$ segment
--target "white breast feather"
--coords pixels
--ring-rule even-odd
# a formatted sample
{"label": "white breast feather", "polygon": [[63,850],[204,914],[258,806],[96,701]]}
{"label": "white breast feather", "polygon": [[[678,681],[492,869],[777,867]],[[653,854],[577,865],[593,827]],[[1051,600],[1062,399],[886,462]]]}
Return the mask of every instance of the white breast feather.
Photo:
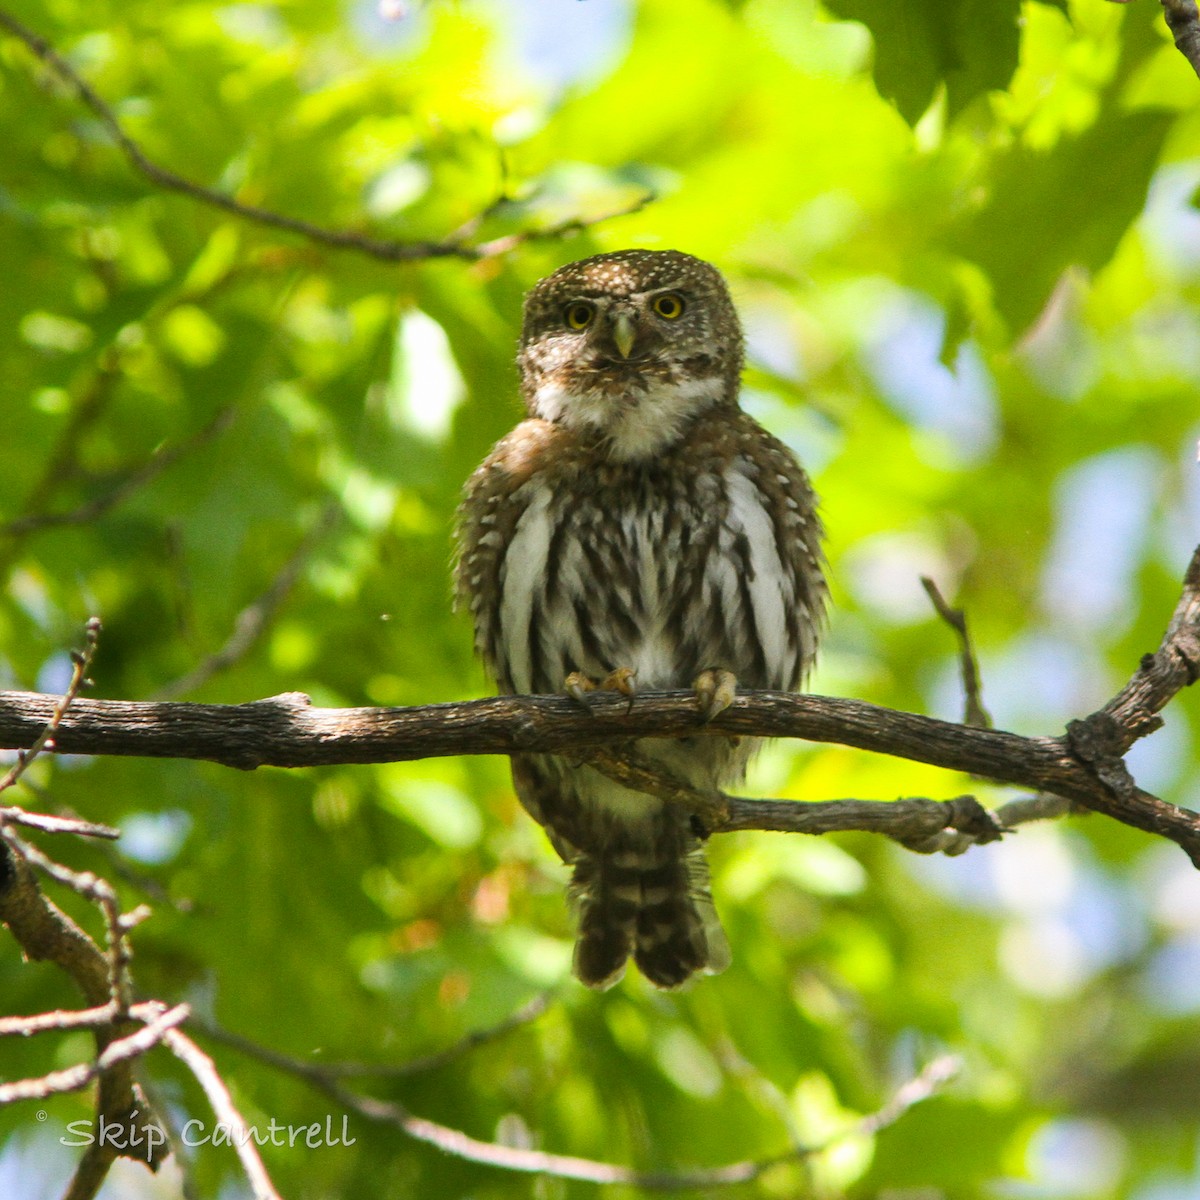
{"label": "white breast feather", "polygon": [[504,560],[501,590],[500,625],[502,642],[508,663],[508,673],[517,694],[528,694],[532,688],[529,638],[535,591],[543,584],[552,529],[549,513],[551,493],[543,489],[538,492],[518,520]]}
{"label": "white breast feather", "polygon": [[727,476],[730,501],[728,521],[731,528],[744,534],[748,543],[753,576],[747,583],[753,611],[752,615],[769,674],[780,678],[781,685],[792,669],[787,661],[786,601],[782,588],[787,577],[779,557],[774,526],[756,486],[745,472],[745,465],[734,463]]}

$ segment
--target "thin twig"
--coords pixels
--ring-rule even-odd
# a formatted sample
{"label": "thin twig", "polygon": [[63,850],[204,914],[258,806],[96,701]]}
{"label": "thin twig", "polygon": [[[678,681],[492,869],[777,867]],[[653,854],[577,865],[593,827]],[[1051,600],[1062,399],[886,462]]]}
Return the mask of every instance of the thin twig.
{"label": "thin twig", "polygon": [[1006,830],[1023,824],[1044,820],[1057,819],[1079,810],[1078,806],[1060,796],[1040,793],[1031,796],[1016,798],[1000,806],[995,813],[998,822]]}
{"label": "thin twig", "polygon": [[166,1033],[188,1017],[190,1010],[186,1004],[181,1004],[163,1012],[134,1033],[110,1042],[94,1061],[52,1072],[38,1078],[22,1080],[0,1085],[0,1106],[20,1101],[45,1099],[53,1095],[81,1090],[98,1077],[119,1063],[127,1062],[142,1055],[163,1040]]}
{"label": "thin twig", "polygon": [[115,385],[121,374],[120,354],[111,344],[98,353],[94,373],[82,388],[38,480],[30,490],[19,510],[22,517],[42,510],[63,481],[74,476],[79,471],[79,447],[86,430],[100,419],[115,393]]}
{"label": "thin twig", "polygon": [[212,1040],[291,1072],[302,1066],[305,1071],[328,1080],[359,1078],[399,1079],[440,1069],[480,1046],[498,1039],[535,1020],[547,1011],[555,996],[554,991],[547,991],[535,997],[521,1008],[495,1025],[472,1031],[453,1044],[441,1050],[396,1064],[361,1062],[335,1062],[305,1063],[291,1056],[274,1051],[212,1023],[199,1019],[192,1022],[194,1028]]}
{"label": "thin twig", "polygon": [[952,607],[946,602],[934,580],[927,576],[921,576],[920,580],[937,613],[955,632],[959,641],[961,674],[965,699],[965,714],[962,723],[979,728],[992,728],[992,721],[982,702],[980,677],[964,611]]}
{"label": "thin twig", "polygon": [[961,796],[949,802],[917,797],[885,801],[843,799],[824,801],[789,801],[733,797],[717,791],[703,793],[625,745],[616,749],[588,750],[579,756],[583,762],[624,786],[680,806],[695,817],[706,836],[741,829],[753,829],[818,835],[837,831],[868,830],[890,836],[908,848],[921,853],[947,852],[961,854],[969,845],[998,840],[1004,830],[972,796]]}
{"label": "thin twig", "polygon": [[154,696],[154,700],[169,700],[196,690],[218,673],[228,669],[244,658],[258,641],[295,586],[312,553],[340,515],[341,506],[332,502],[324,510],[261,595],[237,614],[232,631],[224,644],[190,671],[160,688]]}
{"label": "thin twig", "polygon": [[65,817],[39,813],[30,813],[20,808],[9,806],[0,806],[0,823],[9,823],[35,829],[47,833],[67,833],[77,836],[92,837],[113,840],[119,839],[121,831],[113,827],[73,817]]}
{"label": "thin twig", "polygon": [[0,826],[0,835],[13,852],[20,854],[30,864],[60,884],[69,888],[99,907],[105,918],[109,987],[110,996],[122,1011],[128,1010],[131,1001],[132,987],[129,972],[131,952],[126,934],[150,914],[149,908],[143,905],[127,913],[122,913],[116,891],[107,880],[88,871],[75,871],[51,859],[37,848],[19,838],[9,829]]}
{"label": "thin twig", "polygon": [[[87,673],[95,654],[102,625],[98,617],[91,617],[85,627],[85,646],[82,652],[72,652],[73,672],[66,692],[56,700],[49,718],[36,737],[27,748],[20,749],[16,761],[0,782],[0,793],[14,786],[42,751],[55,749],[53,738],[68,710],[87,681]],[[5,826],[4,809],[0,811],[0,830]]]}
{"label": "thin twig", "polygon": [[630,746],[589,749],[578,757],[600,773],[632,790],[644,792],[681,806],[695,815],[708,833],[724,829],[729,818],[732,798],[716,791],[703,793],[638,753]]}
{"label": "thin twig", "polygon": [[165,1044],[188,1068],[203,1088],[219,1124],[226,1130],[252,1186],[255,1200],[281,1200],[258,1153],[253,1131],[235,1105],[229,1091],[211,1058],[180,1030],[171,1030],[163,1040]]}
{"label": "thin twig", "polygon": [[495,257],[528,242],[559,239],[618,216],[635,214],[656,198],[650,191],[624,207],[587,219],[575,217],[544,228],[532,228],[477,244],[450,239],[442,241],[421,240],[409,242],[377,239],[361,233],[331,229],[242,202],[186,178],[154,162],[127,133],[109,105],[49,42],[28,28],[12,15],[0,8],[0,25],[24,43],[32,53],[72,89],[79,100],[93,113],[134,168],[158,187],[173,191],[255,223],[293,233],[330,248],[355,251],[383,261],[404,262],[441,258],[455,258],[472,261]]}
{"label": "thin twig", "polygon": [[[61,1032],[83,1028],[97,1028],[112,1025],[121,1015],[116,1004],[110,1000],[107,1004],[83,1010],[58,1010],[25,1017],[19,1016],[0,1017],[0,1036],[29,1036],[46,1032]],[[131,1006],[130,1013],[137,1016],[138,1006]]]}
{"label": "thin twig", "polygon": [[397,1128],[408,1136],[464,1160],[501,1169],[604,1184],[623,1184],[646,1190],[670,1191],[733,1185],[753,1181],[774,1167],[820,1154],[850,1138],[869,1136],[896,1122],[904,1113],[936,1092],[958,1072],[960,1062],[951,1056],[933,1060],[918,1076],[904,1083],[884,1106],[821,1143],[794,1146],[787,1151],[761,1160],[747,1160],[716,1167],[645,1172],[601,1161],[485,1142],[454,1128],[414,1115],[401,1104],[359,1094],[329,1076],[323,1067],[240,1039],[229,1043],[258,1060],[304,1080],[365,1120]]}
{"label": "thin twig", "polygon": [[[211,420],[189,437],[173,445],[159,448],[139,467],[131,471],[115,486],[70,510],[63,512],[31,512],[0,525],[0,535],[17,538],[46,529],[87,524],[97,519],[144,487],[181,459],[220,435],[231,425],[236,414],[234,406],[230,405],[218,411]],[[0,24],[4,15],[0,11]]]}
{"label": "thin twig", "polygon": [[[0,920],[6,924],[28,960],[53,962],[71,977],[89,1005],[119,1013],[127,1006],[114,996],[113,976],[114,962],[83,930],[43,894],[28,858],[18,849],[22,844],[10,828],[0,843],[0,867],[7,884],[0,892]],[[117,1150],[114,1139],[92,1142],[80,1162],[65,1195],[73,1200],[86,1200],[96,1194],[118,1152],[153,1166],[149,1156],[164,1136],[155,1116],[134,1081],[130,1062],[119,1062],[100,1075],[95,1104],[97,1121],[120,1133],[125,1149]],[[132,1030],[130,1017],[94,1026],[98,1053]]]}
{"label": "thin twig", "polygon": [[[10,808],[0,809],[0,840],[7,844],[9,851],[99,907],[105,916],[110,997],[123,1013],[131,1003],[131,985],[128,973],[130,952],[126,933],[150,913],[144,906],[129,914],[122,914],[115,890],[107,881],[91,872],[77,872],[55,861],[19,836],[11,826],[16,822]],[[55,749],[54,735],[84,685],[97,649],[101,625],[99,618],[93,617],[85,625],[85,649],[81,652],[72,652],[73,674],[66,691],[56,704],[48,722],[29,748],[20,752],[17,761],[0,783],[0,792],[14,785],[41,751]]]}

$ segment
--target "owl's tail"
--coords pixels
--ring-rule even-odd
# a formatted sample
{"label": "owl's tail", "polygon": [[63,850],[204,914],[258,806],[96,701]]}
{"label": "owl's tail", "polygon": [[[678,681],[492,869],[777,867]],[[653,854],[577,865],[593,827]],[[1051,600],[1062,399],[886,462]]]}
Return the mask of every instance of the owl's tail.
{"label": "owl's tail", "polygon": [[587,986],[604,990],[621,979],[631,954],[643,975],[658,988],[676,989],[697,972],[718,973],[730,963],[730,949],[714,906],[703,845],[694,840],[689,848],[660,862],[626,849],[600,857],[585,856],[575,861],[571,892],[578,906],[579,926],[574,958],[574,974]]}

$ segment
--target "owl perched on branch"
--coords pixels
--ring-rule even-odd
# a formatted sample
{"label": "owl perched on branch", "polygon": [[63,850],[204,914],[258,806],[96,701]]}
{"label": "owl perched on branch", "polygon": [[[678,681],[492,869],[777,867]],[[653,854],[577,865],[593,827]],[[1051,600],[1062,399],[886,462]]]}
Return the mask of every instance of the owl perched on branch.
{"label": "owl perched on branch", "polygon": [[[812,663],[826,596],[814,496],[805,473],[788,449],[737,407],[743,353],[740,326],[727,288],[716,268],[681,252],[629,250],[570,263],[537,284],[527,295],[518,361],[528,417],[497,445],[468,481],[458,528],[457,592],[473,615],[477,648],[503,693],[538,695],[601,685],[644,690],[695,688],[702,713],[709,718],[732,701],[734,681],[752,689],[795,689]],[[551,754],[513,756],[516,793],[573,871],[571,892],[579,911],[574,971],[584,984],[602,989],[620,980],[629,956],[657,987],[676,988],[697,972],[718,972],[729,962],[729,948],[713,904],[700,828],[683,808],[622,786],[593,769]],[[707,792],[742,778],[755,740],[707,737],[640,740],[636,750],[664,770]]]}

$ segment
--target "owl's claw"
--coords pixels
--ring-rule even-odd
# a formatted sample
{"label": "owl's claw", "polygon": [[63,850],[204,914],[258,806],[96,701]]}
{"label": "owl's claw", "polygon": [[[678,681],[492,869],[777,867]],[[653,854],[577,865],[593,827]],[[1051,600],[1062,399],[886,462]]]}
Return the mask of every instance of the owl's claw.
{"label": "owl's claw", "polygon": [[591,708],[587,698],[588,693],[596,689],[596,683],[581,672],[576,671],[569,674],[564,681],[565,693],[585,707]]}
{"label": "owl's claw", "polygon": [[581,672],[575,671],[568,675],[564,684],[565,692],[582,705],[590,709],[588,694],[597,691],[616,691],[627,697],[629,701],[628,710],[632,708],[633,701],[636,695],[636,670],[628,667],[619,667],[610,672],[603,680],[597,681]]}
{"label": "owl's claw", "polygon": [[609,673],[599,685],[600,690],[614,690],[631,699],[636,695],[636,670],[629,667],[618,667]]}
{"label": "owl's claw", "polygon": [[693,682],[693,688],[703,721],[707,723],[731,706],[736,696],[737,678],[732,672],[722,669],[709,669],[700,673]]}

